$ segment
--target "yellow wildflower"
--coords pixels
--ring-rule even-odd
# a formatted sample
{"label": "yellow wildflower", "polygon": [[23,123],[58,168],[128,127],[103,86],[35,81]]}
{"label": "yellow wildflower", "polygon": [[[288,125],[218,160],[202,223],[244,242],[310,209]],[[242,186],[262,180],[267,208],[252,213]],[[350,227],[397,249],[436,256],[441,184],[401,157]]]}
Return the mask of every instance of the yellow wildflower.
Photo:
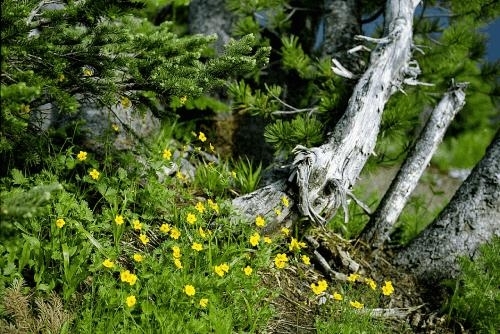
{"label": "yellow wildflower", "polygon": [[215,153],[215,148],[212,144],[211,142],[209,145],[210,152],[211,151],[213,153]]}
{"label": "yellow wildflower", "polygon": [[93,169],[89,172],[89,174],[92,178],[92,179],[96,180],[98,179],[100,175],[99,170],[98,172],[95,168]]}
{"label": "yellow wildflower", "polygon": [[288,228],[284,227],[282,229],[281,227],[281,232],[286,236],[288,236],[290,234],[290,230]]}
{"label": "yellow wildflower", "polygon": [[394,288],[391,281],[385,281],[385,285],[382,288],[382,292],[385,296],[389,296],[390,295],[394,292]]}
{"label": "yellow wildflower", "polygon": [[347,279],[350,282],[356,282],[356,279],[357,281],[360,277],[360,275],[355,273],[353,273],[349,275]]}
{"label": "yellow wildflower", "polygon": [[147,234],[140,234],[139,237],[140,241],[145,245],[151,240],[145,235]]}
{"label": "yellow wildflower", "polygon": [[125,96],[121,98],[120,102],[123,108],[127,109],[127,108],[131,107],[132,104],[129,98]]}
{"label": "yellow wildflower", "polygon": [[263,238],[264,243],[270,244],[272,243],[272,239],[270,237],[266,236]]}
{"label": "yellow wildflower", "polygon": [[107,259],[103,261],[102,264],[104,267],[109,268],[113,268],[114,266],[114,262],[109,259]]}
{"label": "yellow wildflower", "polygon": [[200,299],[199,303],[200,307],[205,308],[207,307],[208,303],[209,300],[207,298],[203,298],[201,299]]}
{"label": "yellow wildflower", "polygon": [[238,174],[234,171],[231,171],[231,177],[235,179],[236,179],[237,175]]}
{"label": "yellow wildflower", "polygon": [[277,216],[281,215],[282,211],[278,208],[275,208],[274,211]]}
{"label": "yellow wildflower", "polygon": [[187,180],[187,176],[184,175],[181,171],[177,171],[176,176],[180,181],[185,181]]}
{"label": "yellow wildflower", "polygon": [[264,227],[265,225],[265,219],[261,216],[260,215],[256,217],[255,222],[256,226],[260,227]]}
{"label": "yellow wildflower", "polygon": [[65,223],[64,219],[60,218],[56,220],[56,225],[60,230],[65,224]]}
{"label": "yellow wildflower", "polygon": [[203,250],[203,248],[202,244],[194,242],[195,243],[193,243],[191,248],[194,250],[199,252],[199,251]]}
{"label": "yellow wildflower", "polygon": [[257,246],[260,240],[260,236],[259,233],[255,232],[250,238],[250,244],[255,247],[256,246]]}
{"label": "yellow wildflower", "polygon": [[362,309],[364,306],[365,305],[357,301],[350,301],[350,305],[355,308],[358,309]]}
{"label": "yellow wildflower", "polygon": [[311,283],[310,287],[315,294],[318,295],[324,292],[328,287],[326,280],[319,280],[317,284],[313,283]]}
{"label": "yellow wildflower", "polygon": [[118,124],[113,123],[112,125],[112,129],[116,132],[119,132],[120,128]]}
{"label": "yellow wildflower", "polygon": [[199,132],[198,138],[201,142],[205,142],[207,139],[204,133],[203,132]]}
{"label": "yellow wildflower", "polygon": [[120,273],[120,278],[122,282],[126,282],[130,284],[131,286],[135,284],[137,280],[137,276],[136,275],[131,273],[129,270],[125,270]]}
{"label": "yellow wildflower", "polygon": [[245,274],[245,275],[250,276],[252,274],[253,270],[250,266],[246,266],[243,270]]}
{"label": "yellow wildflower", "polygon": [[195,209],[201,214],[203,214],[206,209],[205,208],[204,204],[201,202],[197,202],[196,206],[195,204]]}
{"label": "yellow wildflower", "polygon": [[171,237],[176,240],[181,236],[181,233],[178,228],[175,227],[171,229],[170,234]]}
{"label": "yellow wildflower", "polygon": [[126,297],[126,303],[129,308],[133,307],[136,303],[136,297],[133,295]]}
{"label": "yellow wildflower", "polygon": [[301,258],[302,262],[307,265],[310,265],[310,258],[306,255],[302,255]]}
{"label": "yellow wildflower", "polygon": [[182,96],[179,100],[182,105],[184,105],[186,103],[187,99],[187,98],[186,96]]}
{"label": "yellow wildflower", "polygon": [[228,267],[227,263],[224,263],[220,265],[216,265],[214,268],[215,273],[221,277],[223,277],[229,270],[229,265]]}
{"label": "yellow wildflower", "polygon": [[173,253],[173,257],[178,259],[179,258],[181,257],[181,251],[179,246],[173,246],[172,249]]}
{"label": "yellow wildflower", "polygon": [[117,225],[122,225],[124,222],[123,216],[121,215],[116,215],[114,220]]}
{"label": "yellow wildflower", "polygon": [[139,262],[143,261],[144,258],[143,255],[137,253],[133,255],[133,259],[137,262]]}
{"label": "yellow wildflower", "polygon": [[292,239],[289,245],[289,250],[292,251],[298,251],[302,248],[306,248],[307,247],[305,243],[304,242],[300,242],[295,238],[292,237]]}
{"label": "yellow wildflower", "polygon": [[336,292],[333,295],[333,299],[338,301],[342,301],[343,300],[343,296],[340,294]]}
{"label": "yellow wildflower", "polygon": [[219,211],[219,207],[218,204],[210,199],[209,198],[207,202],[211,209],[217,213],[218,215]]}
{"label": "yellow wildflower", "polygon": [[82,68],[82,70],[83,76],[88,77],[93,76],[94,74],[94,70],[91,66],[87,66],[87,65]]}
{"label": "yellow wildflower", "polygon": [[279,254],[277,254],[274,260],[274,262],[277,268],[281,269],[285,267],[288,260],[287,255],[283,253]]}
{"label": "yellow wildflower", "polygon": [[220,266],[223,271],[227,273],[228,273],[229,269],[229,265],[226,263],[222,263]]}
{"label": "yellow wildflower", "polygon": [[200,226],[198,230],[199,233],[202,238],[205,239],[206,237],[206,233],[201,226]]}
{"label": "yellow wildflower", "polygon": [[284,195],[283,197],[282,195],[281,201],[284,206],[287,207],[289,206],[289,201],[288,197]]}
{"label": "yellow wildflower", "polygon": [[77,159],[81,161],[85,161],[87,158],[87,152],[83,151],[80,151],[77,155]]}
{"label": "yellow wildflower", "polygon": [[165,234],[169,232],[171,229],[170,225],[165,223],[161,225],[159,229],[161,233]]}
{"label": "yellow wildflower", "polygon": [[190,296],[194,296],[196,292],[196,291],[193,285],[189,285],[189,284],[184,286],[184,291],[186,295]]}
{"label": "yellow wildflower", "polygon": [[197,220],[196,216],[192,213],[188,213],[186,219],[186,221],[190,224],[194,224]]}
{"label": "yellow wildflower", "polygon": [[367,278],[366,277],[365,282],[372,290],[375,290],[377,286],[376,282],[372,279],[371,278]]}
{"label": "yellow wildflower", "polygon": [[172,156],[172,154],[170,150],[168,149],[164,149],[163,152],[163,158],[166,160],[170,160]]}
{"label": "yellow wildflower", "polygon": [[142,228],[142,224],[138,219],[134,219],[132,223],[134,231],[135,230],[141,230]]}
{"label": "yellow wildflower", "polygon": [[180,259],[176,259],[178,258],[174,259],[174,263],[175,265],[178,269],[182,269],[183,267],[181,262]]}

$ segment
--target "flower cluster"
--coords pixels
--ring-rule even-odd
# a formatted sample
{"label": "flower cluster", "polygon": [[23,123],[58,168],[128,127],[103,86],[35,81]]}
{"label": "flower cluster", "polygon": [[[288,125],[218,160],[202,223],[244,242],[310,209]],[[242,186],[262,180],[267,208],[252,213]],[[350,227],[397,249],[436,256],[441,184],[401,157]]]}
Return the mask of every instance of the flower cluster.
{"label": "flower cluster", "polygon": [[216,265],[214,269],[215,273],[221,277],[222,277],[229,272],[229,266],[227,263],[223,263],[219,265]]}

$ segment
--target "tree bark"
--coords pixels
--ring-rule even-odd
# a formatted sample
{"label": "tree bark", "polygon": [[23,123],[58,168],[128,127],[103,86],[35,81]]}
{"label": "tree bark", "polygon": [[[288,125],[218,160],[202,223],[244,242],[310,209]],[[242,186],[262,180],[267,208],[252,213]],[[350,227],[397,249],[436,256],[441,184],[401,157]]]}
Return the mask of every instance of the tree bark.
{"label": "tree bark", "polygon": [[323,223],[332,218],[340,206],[346,207],[346,197],[375,146],[384,107],[390,96],[400,88],[406,76],[415,77],[419,72],[418,67],[410,61],[412,41],[412,30],[413,12],[420,1],[388,0],[386,10],[387,26],[384,38],[376,41],[378,45],[372,53],[369,66],[358,82],[350,99],[346,111],[323,146],[308,149],[301,146],[294,148],[295,158],[292,166],[293,171],[288,181],[278,181],[252,193],[233,200],[233,205],[241,212],[250,216],[270,214],[274,217],[268,227],[271,231],[288,219],[293,210],[289,210],[278,217],[272,213],[273,209],[281,206],[280,200],[283,195],[288,195],[291,205],[296,202],[298,211],[304,216],[317,223]]}
{"label": "tree bark", "polygon": [[456,84],[450,91],[446,93],[442,99],[433,111],[415,144],[409,152],[403,164],[380,203],[360,237],[362,239],[373,248],[380,248],[390,240],[390,234],[393,230],[395,224],[406,204],[409,197],[414,189],[442,139],[446,130],[458,111],[462,108],[465,102],[464,84]]}
{"label": "tree bark", "polygon": [[459,270],[457,259],[461,256],[475,257],[478,246],[489,241],[494,236],[500,236],[500,129],[488,148],[484,157],[473,170],[446,207],[430,226],[425,230],[405,248],[397,254],[394,260],[395,264],[414,273],[416,277],[424,283],[434,284],[446,278],[455,277]]}

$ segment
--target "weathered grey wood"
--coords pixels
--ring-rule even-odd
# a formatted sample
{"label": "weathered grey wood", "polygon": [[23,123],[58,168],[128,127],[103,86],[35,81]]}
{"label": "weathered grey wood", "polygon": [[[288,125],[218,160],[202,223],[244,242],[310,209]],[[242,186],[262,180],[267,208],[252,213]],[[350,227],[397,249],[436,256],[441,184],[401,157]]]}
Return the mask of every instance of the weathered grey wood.
{"label": "weathered grey wood", "polygon": [[373,248],[380,248],[390,240],[390,235],[395,225],[411,194],[441,141],[449,125],[458,111],[462,108],[465,103],[465,94],[464,92],[465,84],[457,84],[448,91],[434,109],[431,114],[413,147],[410,150],[403,164],[377,208],[371,217],[369,222],[360,237],[362,239]]}
{"label": "weathered grey wood", "polygon": [[[369,66],[359,80],[349,101],[346,111],[329,137],[326,143],[319,147],[307,148],[300,146],[295,149],[295,159],[293,165],[293,172],[288,182],[279,181],[245,196],[233,200],[233,205],[241,212],[249,216],[264,215],[279,206],[282,195],[288,194],[291,204],[296,203],[300,213],[316,223],[323,223],[333,217],[339,207],[343,205],[348,190],[356,181],[360,172],[374,148],[379,130],[382,112],[390,96],[399,89],[405,77],[418,75],[418,68],[410,63],[412,40],[412,19],[415,8],[420,1],[388,0],[386,10],[386,19],[388,23],[386,27],[385,39],[379,43],[372,53]],[[271,229],[282,223],[288,216],[283,215],[272,220]]]}
{"label": "weathered grey wood", "polygon": [[405,248],[396,255],[394,262],[404,270],[409,270],[421,281],[428,284],[434,284],[445,278],[455,277],[459,269],[457,261],[458,256],[466,256],[473,257],[476,253],[478,246],[490,240],[494,236],[500,236],[500,129],[486,152],[484,157],[473,170],[446,207],[429,227],[425,230]]}

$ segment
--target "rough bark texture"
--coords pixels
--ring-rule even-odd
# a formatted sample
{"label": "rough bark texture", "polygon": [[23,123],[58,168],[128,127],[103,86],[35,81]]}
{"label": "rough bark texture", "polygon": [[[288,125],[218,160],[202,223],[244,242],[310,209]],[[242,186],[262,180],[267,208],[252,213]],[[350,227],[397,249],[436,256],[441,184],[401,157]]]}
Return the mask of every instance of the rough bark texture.
{"label": "rough bark texture", "polygon": [[407,247],[397,254],[394,261],[397,265],[414,273],[419,280],[430,285],[438,282],[443,279],[456,276],[459,270],[457,260],[458,256],[467,256],[474,257],[479,245],[486,243],[494,236],[500,236],[500,130],[499,130],[484,157],[473,170],[446,207],[431,225]]}
{"label": "rough bark texture", "polygon": [[360,66],[359,61],[359,57],[347,53],[348,50],[354,47],[356,42],[354,36],[361,34],[361,15],[360,10],[361,8],[359,0],[324,0],[325,16],[324,30],[325,38],[322,50],[322,55],[338,59],[346,68],[352,72],[358,72]]}
{"label": "rough bark texture", "polygon": [[230,33],[234,18],[234,15],[226,9],[225,0],[191,0],[189,8],[189,29],[192,34],[203,34],[207,35],[216,34],[218,38],[215,44],[215,47],[218,53],[222,53],[224,46],[230,41]]}
{"label": "rough bark texture", "polygon": [[464,84],[458,84],[449,91],[445,95],[433,111],[415,144],[408,154],[407,157],[376,210],[371,217],[369,222],[361,236],[362,239],[373,248],[380,248],[390,240],[390,235],[398,218],[405,206],[409,197],[417,185],[422,174],[429,163],[433,154],[442,140],[446,130],[458,111],[462,108],[465,102]]}
{"label": "rough bark texture", "polygon": [[[387,2],[386,17],[389,23],[384,38],[377,41],[378,45],[372,53],[369,67],[359,80],[350,99],[346,111],[329,137],[328,141],[320,147],[308,148],[300,146],[295,149],[295,159],[293,163],[293,172],[289,179],[289,188],[286,182],[279,181],[257,191],[234,200],[233,205],[242,212],[251,216],[264,215],[280,205],[281,196],[288,193],[292,206],[295,198],[300,213],[315,222],[322,223],[333,217],[339,207],[345,205],[345,198],[349,189],[356,181],[369,156],[373,151],[379,130],[381,117],[385,104],[393,93],[398,90],[406,76],[415,76],[419,73],[418,68],[410,63],[412,39],[412,19],[414,10],[420,1],[391,0]],[[272,229],[287,219],[287,215],[283,214],[274,219],[268,228]],[[291,189],[297,189],[297,193],[291,193]]]}

